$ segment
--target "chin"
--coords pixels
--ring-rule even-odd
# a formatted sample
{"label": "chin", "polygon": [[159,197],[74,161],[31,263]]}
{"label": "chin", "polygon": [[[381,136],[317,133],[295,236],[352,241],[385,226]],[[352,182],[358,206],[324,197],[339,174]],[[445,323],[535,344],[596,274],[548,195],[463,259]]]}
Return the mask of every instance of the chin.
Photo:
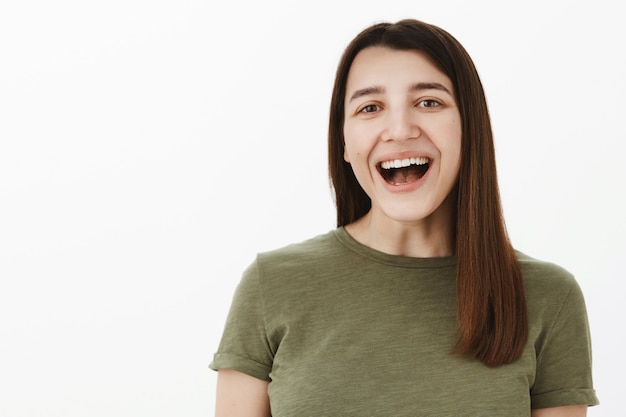
{"label": "chin", "polygon": [[401,223],[418,223],[431,218],[433,213],[422,208],[408,208],[404,207],[402,208],[393,208],[384,210],[383,215],[389,220]]}
{"label": "chin", "polygon": [[430,204],[432,205],[416,204],[414,202],[407,204],[389,205],[385,207],[381,207],[381,213],[383,217],[391,221],[399,223],[410,224],[429,223],[434,224],[438,223],[442,226],[449,226],[452,221],[452,214],[446,205],[442,204],[438,205]]}

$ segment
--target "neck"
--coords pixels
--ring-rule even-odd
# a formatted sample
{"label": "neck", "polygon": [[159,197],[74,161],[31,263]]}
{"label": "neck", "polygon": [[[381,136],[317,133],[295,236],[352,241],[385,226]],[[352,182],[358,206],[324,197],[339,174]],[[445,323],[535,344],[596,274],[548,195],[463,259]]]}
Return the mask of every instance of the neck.
{"label": "neck", "polygon": [[450,256],[454,254],[454,227],[449,215],[444,218],[428,218],[413,222],[404,222],[396,221],[371,211],[364,216],[346,227],[346,231],[359,243],[387,254],[411,257],[426,258]]}

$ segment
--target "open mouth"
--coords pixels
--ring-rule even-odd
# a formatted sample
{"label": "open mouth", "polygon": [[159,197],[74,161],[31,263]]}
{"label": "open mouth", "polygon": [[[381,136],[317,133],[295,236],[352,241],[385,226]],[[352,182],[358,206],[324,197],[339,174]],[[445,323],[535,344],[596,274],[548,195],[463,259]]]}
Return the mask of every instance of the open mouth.
{"label": "open mouth", "polygon": [[430,160],[425,157],[418,157],[416,158],[407,158],[400,160],[392,160],[379,163],[377,168],[384,180],[390,184],[395,185],[399,185],[408,184],[417,181],[425,175],[429,168],[430,164]]}

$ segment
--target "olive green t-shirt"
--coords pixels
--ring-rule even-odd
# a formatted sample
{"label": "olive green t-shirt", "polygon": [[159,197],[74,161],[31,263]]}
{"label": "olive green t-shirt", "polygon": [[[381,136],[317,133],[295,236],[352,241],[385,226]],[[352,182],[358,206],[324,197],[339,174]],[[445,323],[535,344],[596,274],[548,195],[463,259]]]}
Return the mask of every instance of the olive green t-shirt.
{"label": "olive green t-shirt", "polygon": [[422,416],[446,416],[515,417],[530,416],[530,409],[579,404],[594,405],[598,403],[592,383],[590,342],[586,310],[581,290],[571,275],[560,267],[519,254],[529,309],[530,335],[522,357],[514,363],[493,368],[451,354],[456,341],[455,284],[455,257],[431,258],[411,258],[385,254],[360,244],[340,228],[316,238],[275,251],[261,254],[245,272],[235,294],[219,348],[210,367],[214,369],[233,369],[270,382],[268,392],[273,417]]}

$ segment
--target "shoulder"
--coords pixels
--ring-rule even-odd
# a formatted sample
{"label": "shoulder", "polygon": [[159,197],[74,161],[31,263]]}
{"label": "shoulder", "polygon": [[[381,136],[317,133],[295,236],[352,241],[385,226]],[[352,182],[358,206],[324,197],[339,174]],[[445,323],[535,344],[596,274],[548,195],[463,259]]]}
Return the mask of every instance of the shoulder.
{"label": "shoulder", "polygon": [[252,282],[263,302],[270,321],[271,315],[283,312],[292,312],[301,310],[303,305],[309,305],[314,300],[325,298],[328,294],[328,289],[337,278],[337,270],[342,268],[342,259],[346,259],[347,249],[338,240],[334,231],[330,231],[303,241],[265,252],[258,253],[254,261],[245,272],[243,280]]}
{"label": "shoulder", "polygon": [[307,264],[316,264],[322,261],[328,262],[329,258],[336,257],[343,247],[336,237],[336,231],[332,230],[328,232],[300,242],[291,244],[274,250],[264,252],[257,254],[256,264],[260,268],[277,267],[286,268],[296,266],[301,267]]}
{"label": "shoulder", "polygon": [[559,291],[577,285],[574,275],[558,264],[534,258],[518,251],[517,254],[521,270],[526,286],[530,289],[537,286],[544,290],[554,289]]}
{"label": "shoulder", "polygon": [[536,259],[522,253],[518,252],[518,257],[523,277],[527,301],[530,313],[536,313],[543,316],[552,315],[556,317],[563,308],[583,311],[585,307],[582,291],[573,274],[561,266],[554,263]]}
{"label": "shoulder", "polygon": [[346,247],[338,240],[335,229],[328,232],[300,242],[295,243],[276,249],[259,253],[250,268],[263,286],[283,286],[288,282],[295,283],[304,278],[310,279],[314,275],[319,278],[332,273],[333,267],[340,263],[341,259],[346,257]]}

